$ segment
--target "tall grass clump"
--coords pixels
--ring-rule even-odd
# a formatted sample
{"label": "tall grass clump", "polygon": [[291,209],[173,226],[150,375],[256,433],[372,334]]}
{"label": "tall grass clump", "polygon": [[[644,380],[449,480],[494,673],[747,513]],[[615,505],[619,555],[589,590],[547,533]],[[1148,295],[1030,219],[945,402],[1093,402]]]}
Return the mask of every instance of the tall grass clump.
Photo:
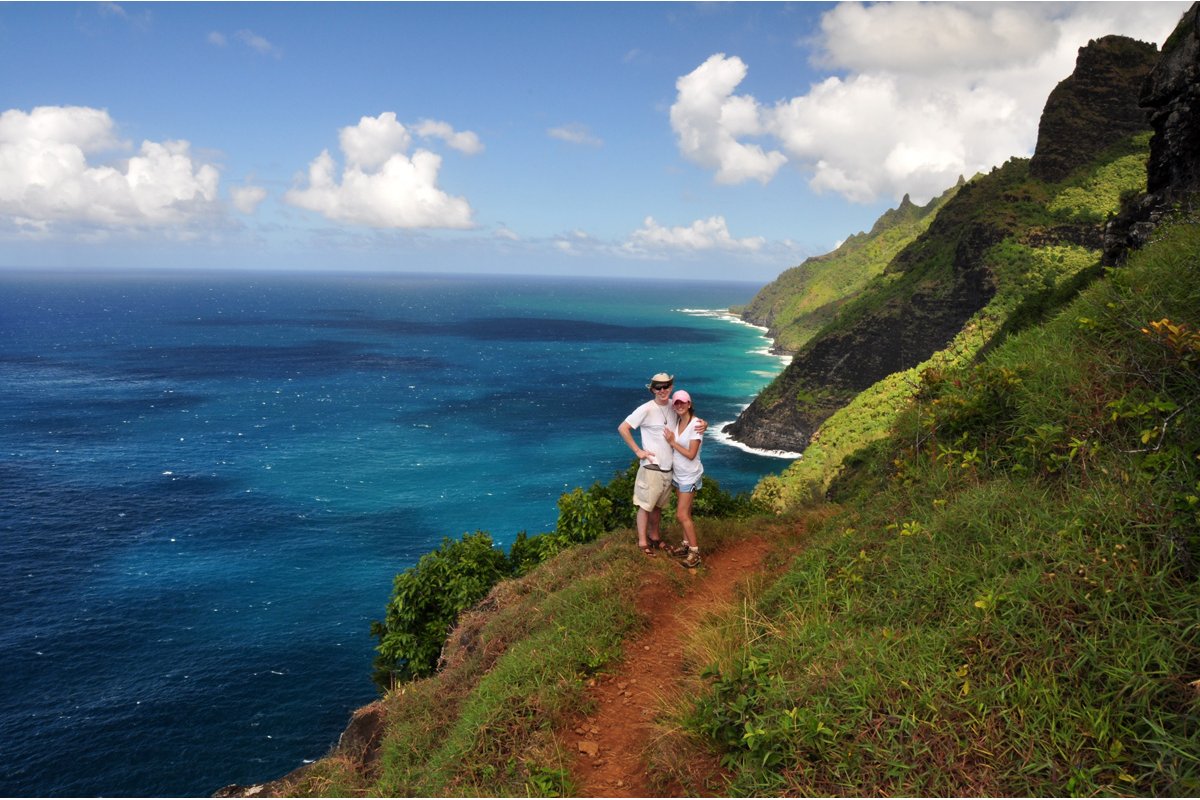
{"label": "tall grass clump", "polygon": [[924,372],[909,406],[897,415],[891,432],[860,455],[830,489],[839,511],[811,525],[812,543],[779,578],[716,628],[727,639],[696,688],[700,698],[678,721],[726,768],[706,792],[741,795],[1195,796],[1200,790],[1200,593],[1197,585],[1200,515],[1200,226],[1187,220],[1161,232],[1160,240],[1099,281],[1047,323],[1016,333],[977,364]]}

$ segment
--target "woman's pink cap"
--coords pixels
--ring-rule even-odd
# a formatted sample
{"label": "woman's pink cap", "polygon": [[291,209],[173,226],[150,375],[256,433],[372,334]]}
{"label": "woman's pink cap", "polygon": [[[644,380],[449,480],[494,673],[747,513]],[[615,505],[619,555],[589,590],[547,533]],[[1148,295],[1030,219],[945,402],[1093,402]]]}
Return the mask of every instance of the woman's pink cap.
{"label": "woman's pink cap", "polygon": [[691,398],[688,392],[684,390],[677,390],[672,396],[671,400],[672,404],[682,402],[687,403],[691,403]]}

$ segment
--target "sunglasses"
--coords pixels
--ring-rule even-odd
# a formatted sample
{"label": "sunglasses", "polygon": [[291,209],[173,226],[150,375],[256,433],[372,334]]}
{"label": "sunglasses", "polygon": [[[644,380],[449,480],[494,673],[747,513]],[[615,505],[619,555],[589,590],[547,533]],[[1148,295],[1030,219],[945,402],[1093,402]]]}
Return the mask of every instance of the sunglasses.
{"label": "sunglasses", "polygon": [[655,391],[667,390],[671,388],[673,384],[654,384],[650,387]]}

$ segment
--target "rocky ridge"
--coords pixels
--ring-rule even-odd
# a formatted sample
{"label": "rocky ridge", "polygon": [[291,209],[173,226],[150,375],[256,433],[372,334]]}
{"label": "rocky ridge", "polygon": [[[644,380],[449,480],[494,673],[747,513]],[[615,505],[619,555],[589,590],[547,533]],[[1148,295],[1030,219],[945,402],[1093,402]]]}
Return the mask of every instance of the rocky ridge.
{"label": "rocky ridge", "polygon": [[960,177],[957,185],[922,206],[915,205],[907,193],[899,205],[880,216],[869,232],[854,233],[832,252],[808,258],[799,265],[783,272],[739,312],[744,320],[765,327],[778,352],[795,352],[816,335],[848,301],[861,292],[895,254],[925,230],[936,213],[966,182]]}
{"label": "rocky ridge", "polygon": [[[984,257],[993,246],[1007,239],[1036,248],[1065,242],[1100,251],[1103,225],[1092,221],[1031,224],[1024,214],[1038,202],[1029,189],[1035,171],[1055,176],[1092,163],[1115,143],[1149,127],[1138,104],[1139,88],[1159,57],[1156,46],[1110,35],[1081,47],[1075,72],[1058,86],[1047,103],[1039,135],[1038,150],[1031,160],[1016,159],[965,184],[938,212],[928,229],[890,261],[881,280],[856,300],[839,309],[838,318],[798,351],[786,370],[725,430],[739,441],[759,449],[803,451],[820,424],[860,392],[890,374],[915,366],[946,346],[973,316],[991,300],[996,290],[996,275]],[[1081,136],[1079,129],[1108,119],[1117,120],[1113,132]],[[1141,115],[1140,129],[1130,121]]]}
{"label": "rocky ridge", "polygon": [[1148,117],[1154,131],[1147,168],[1147,191],[1126,203],[1122,211],[1106,228],[1104,238],[1105,260],[1109,265],[1119,263],[1127,252],[1146,243],[1160,220],[1178,207],[1185,210],[1195,209],[1200,191],[1200,98],[1200,4],[1194,4],[1184,15],[1176,29],[1164,44],[1161,57],[1140,88],[1139,106]]}

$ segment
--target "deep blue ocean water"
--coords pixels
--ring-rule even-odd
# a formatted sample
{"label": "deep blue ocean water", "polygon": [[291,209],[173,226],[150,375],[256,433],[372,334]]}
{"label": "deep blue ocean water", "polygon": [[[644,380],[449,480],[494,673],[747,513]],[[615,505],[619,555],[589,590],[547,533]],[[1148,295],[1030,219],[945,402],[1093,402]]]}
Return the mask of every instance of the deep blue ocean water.
{"label": "deep blue ocean water", "polygon": [[[393,577],[447,537],[484,529],[506,547],[518,533],[553,530],[560,493],[610,478],[633,460],[615,430],[626,414],[650,396],[644,385],[654,371],[671,371],[712,426],[730,420],[783,367],[759,332],[720,312],[753,297],[757,284],[407,275],[177,274],[164,271],[114,275],[0,272],[0,581],[0,796],[206,796],[226,784],[271,780],[328,751],[355,708],[373,700],[371,620],[382,618]],[[707,473],[728,489],[744,490],[788,462],[727,446],[711,436],[702,453]]]}

